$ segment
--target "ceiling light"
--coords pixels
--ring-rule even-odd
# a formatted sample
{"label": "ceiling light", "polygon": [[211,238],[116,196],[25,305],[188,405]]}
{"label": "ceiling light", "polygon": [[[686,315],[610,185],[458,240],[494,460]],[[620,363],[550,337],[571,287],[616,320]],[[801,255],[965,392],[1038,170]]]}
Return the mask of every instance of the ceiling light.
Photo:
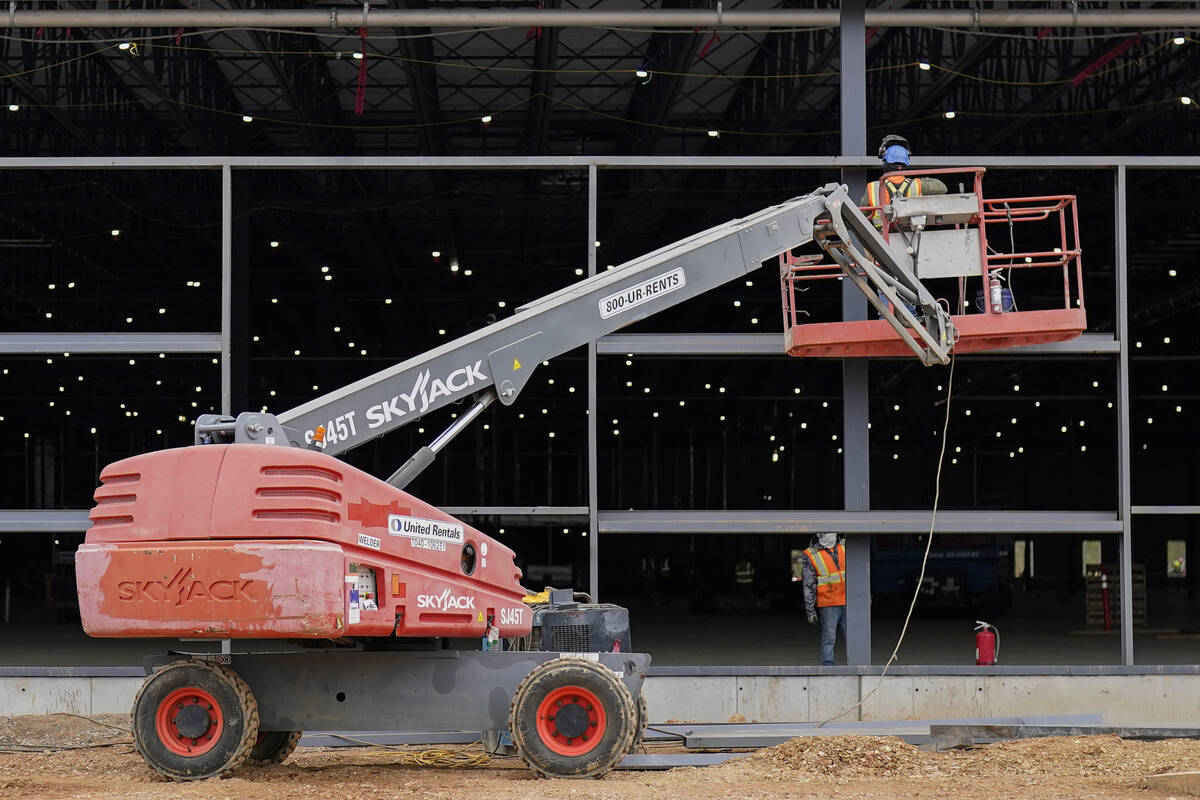
{"label": "ceiling light", "polygon": [[133,318],[131,317],[127,317],[126,316],[125,321],[127,324],[131,324],[133,322]]}
{"label": "ceiling light", "polygon": [[459,265],[456,263],[451,263],[450,268],[451,272],[458,272],[459,270]]}
{"label": "ceiling light", "polygon": [[1181,96],[1179,99],[1180,103],[1186,106],[1192,104],[1192,99],[1188,96]]}
{"label": "ceiling light", "polygon": [[360,51],[356,51],[352,53],[352,58],[356,60],[362,60],[364,57],[364,53]]}
{"label": "ceiling light", "polygon": [[1179,46],[1185,44],[1186,40],[1184,36],[1175,36],[1172,41],[1174,45]]}
{"label": "ceiling light", "polygon": [[948,120],[952,120],[956,118],[956,112],[952,110],[944,112],[944,118]]}
{"label": "ceiling light", "polygon": [[160,315],[166,313],[166,309],[165,307],[161,307],[157,310]]}
{"label": "ceiling light", "polygon": [[446,330],[444,329],[439,329],[438,332],[439,335],[446,335]]}
{"label": "ceiling light", "polygon": [[502,308],[506,307],[506,302],[502,300],[501,300],[499,301],[498,302],[498,307]]}
{"label": "ceiling light", "polygon": [[118,49],[123,51],[127,51],[131,49],[131,43],[127,41],[123,41],[118,44]]}
{"label": "ceiling light", "polygon": [[119,237],[121,233],[121,229],[112,229],[110,232],[111,236],[115,238],[115,237]]}
{"label": "ceiling light", "polygon": [[634,71],[635,77],[643,81],[647,81],[651,76],[650,71],[644,67],[640,67]]}
{"label": "ceiling light", "polygon": [[392,304],[393,302],[392,298],[386,298],[384,302],[386,303],[384,304]]}
{"label": "ceiling light", "polygon": [[493,119],[492,115],[488,114],[481,117],[481,123],[485,125],[489,125]]}
{"label": "ceiling light", "polygon": [[253,117],[249,115],[243,115],[241,120],[245,123],[249,123],[253,122]]}
{"label": "ceiling light", "polygon": [[333,276],[329,274],[325,274],[327,275],[324,275],[324,280],[329,281],[333,280]]}
{"label": "ceiling light", "polygon": [[20,107],[18,104],[9,104],[8,108],[10,112],[14,112],[19,111]]}
{"label": "ceiling light", "polygon": [[328,273],[331,269],[326,265],[325,265],[321,267],[321,272],[324,273]]}
{"label": "ceiling light", "polygon": [[921,59],[918,64],[919,68],[924,71],[927,71],[931,69],[931,65],[927,59]]}
{"label": "ceiling light", "polygon": [[472,270],[470,269],[465,269],[462,273],[466,276],[471,276],[472,274]]}
{"label": "ceiling light", "polygon": [[581,268],[577,267],[574,272],[576,276],[581,276],[584,274],[584,270]]}
{"label": "ceiling light", "polygon": [[1167,274],[1171,277],[1176,277],[1177,275],[1177,270],[1175,269],[1169,269]]}
{"label": "ceiling light", "polygon": [[713,138],[719,138],[720,134],[719,130],[708,130],[707,133],[708,137]]}
{"label": "ceiling light", "polygon": [[432,258],[436,259],[441,257],[441,253],[439,250],[433,250],[431,253]]}
{"label": "ceiling light", "polygon": [[276,240],[272,240],[268,245],[272,248],[277,248],[280,246],[280,242]]}

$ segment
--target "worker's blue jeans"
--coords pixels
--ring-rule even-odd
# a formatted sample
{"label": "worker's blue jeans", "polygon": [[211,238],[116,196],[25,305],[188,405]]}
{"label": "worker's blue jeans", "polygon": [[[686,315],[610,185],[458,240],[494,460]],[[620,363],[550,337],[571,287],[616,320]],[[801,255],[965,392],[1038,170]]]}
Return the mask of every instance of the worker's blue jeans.
{"label": "worker's blue jeans", "polygon": [[821,662],[823,666],[835,666],[835,647],[837,632],[839,627],[844,640],[846,633],[846,606],[827,606],[818,608],[821,638]]}

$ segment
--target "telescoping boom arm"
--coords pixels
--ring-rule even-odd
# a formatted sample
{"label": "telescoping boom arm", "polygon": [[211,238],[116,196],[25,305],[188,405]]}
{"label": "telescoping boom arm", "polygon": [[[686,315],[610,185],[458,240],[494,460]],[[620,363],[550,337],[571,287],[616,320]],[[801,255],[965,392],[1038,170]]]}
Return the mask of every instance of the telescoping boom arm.
{"label": "telescoping boom arm", "polygon": [[812,241],[817,229],[818,241],[926,364],[947,362],[955,335],[948,315],[914,276],[910,262],[902,263],[848,195],[845,185],[829,184],[817,191],[695,234],[522,306],[511,316],[278,415],[248,412],[235,417],[201,415],[196,426],[197,443],[242,442],[321,447],[330,456],[357,446],[471,394],[476,404],[390,480],[402,487],[454,436],[494,400],[511,406],[539,363],[652,315],[759,268],[767,260]]}

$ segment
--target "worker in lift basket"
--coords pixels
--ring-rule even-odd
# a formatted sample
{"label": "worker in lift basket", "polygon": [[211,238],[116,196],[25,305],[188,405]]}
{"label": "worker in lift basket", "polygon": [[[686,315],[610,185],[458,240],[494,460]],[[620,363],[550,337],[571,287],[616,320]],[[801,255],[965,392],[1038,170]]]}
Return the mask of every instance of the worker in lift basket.
{"label": "worker in lift basket", "polygon": [[834,653],[837,634],[839,627],[844,640],[846,631],[845,545],[835,532],[818,533],[811,545],[803,551],[802,570],[802,588],[808,624],[815,624],[820,621],[821,644],[820,649],[822,666],[835,666]]}
{"label": "worker in lift basket", "polygon": [[[916,177],[908,175],[892,175],[869,183],[859,205],[877,207],[881,208],[888,205],[893,197],[900,196],[908,197],[947,194],[947,187],[941,180],[930,177]],[[878,153],[886,173],[908,169],[911,154],[907,140],[899,135],[889,134],[881,141]],[[876,210],[872,215],[872,221],[876,227],[881,227],[880,211]]]}

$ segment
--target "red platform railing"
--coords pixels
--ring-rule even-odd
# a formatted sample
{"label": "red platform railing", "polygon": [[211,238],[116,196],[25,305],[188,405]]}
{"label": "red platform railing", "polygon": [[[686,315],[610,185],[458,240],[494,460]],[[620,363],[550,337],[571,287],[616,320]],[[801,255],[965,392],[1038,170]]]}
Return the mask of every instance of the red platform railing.
{"label": "red platform railing", "polygon": [[[896,175],[924,178],[943,175],[969,175],[979,210],[966,223],[950,226],[930,226],[926,228],[976,228],[979,232],[979,274],[924,280],[928,289],[947,306],[958,333],[956,353],[1064,340],[1078,336],[1086,327],[1077,201],[1073,194],[1002,198],[983,197],[983,167],[899,171],[886,173],[883,178]],[[821,263],[823,255],[807,256],[788,252],[781,255],[781,287],[787,353],[796,356],[901,356],[912,352],[884,320],[829,322],[805,322],[797,300],[797,286],[800,282],[844,277],[837,263]],[[1029,308],[1019,305],[1012,289],[1014,271],[1056,268],[1062,272],[1062,302],[1049,307]],[[1018,229],[1024,234],[1032,223],[1047,223],[1053,232],[1035,232],[1048,240],[1031,249],[1016,248]],[[862,206],[862,212],[875,220],[885,241],[898,233],[881,206]],[[948,281],[953,283],[954,299],[940,296]],[[993,303],[993,282],[1000,283],[999,303]]]}

